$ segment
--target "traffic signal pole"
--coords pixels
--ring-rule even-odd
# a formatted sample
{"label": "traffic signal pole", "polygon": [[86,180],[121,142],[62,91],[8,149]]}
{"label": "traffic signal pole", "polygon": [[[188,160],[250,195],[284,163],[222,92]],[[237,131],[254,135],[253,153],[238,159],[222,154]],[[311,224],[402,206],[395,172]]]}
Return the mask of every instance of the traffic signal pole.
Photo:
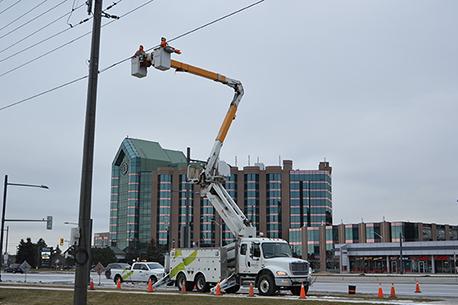
{"label": "traffic signal pole", "polygon": [[[96,106],[99,58],[102,6],[102,0],[93,0],[94,6],[92,36],[90,60],[88,83],[86,112],[82,169],[80,196],[79,215],[79,241],[76,246],[75,258],[77,265],[75,276],[74,293],[74,305],[87,305],[87,291],[90,267],[91,233],[91,207],[92,185],[94,144],[95,132]],[[86,2],[91,6],[92,0]]]}

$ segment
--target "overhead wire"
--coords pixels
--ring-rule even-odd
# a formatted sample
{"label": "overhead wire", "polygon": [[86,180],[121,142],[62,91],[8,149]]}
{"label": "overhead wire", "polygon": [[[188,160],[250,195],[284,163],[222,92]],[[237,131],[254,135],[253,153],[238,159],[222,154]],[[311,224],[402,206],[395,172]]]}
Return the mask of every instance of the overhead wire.
{"label": "overhead wire", "polygon": [[[240,9],[228,14],[209,22],[202,25],[186,32],[177,36],[167,40],[168,42],[172,42],[177,40],[190,34],[209,26],[217,22],[221,21],[225,19],[241,12],[259,4],[265,1],[266,0],[260,0],[258,1],[253,3]],[[99,73],[105,72],[105,71],[110,69],[130,59],[131,57],[132,56],[125,58],[118,61],[100,70]],[[145,50],[148,52],[160,46],[159,44]]]}
{"label": "overhead wire", "polygon": [[[53,34],[27,47],[25,47],[15,53],[0,59],[0,63],[19,55],[24,52],[28,51],[33,48],[43,43],[64,33],[92,19],[92,16],[82,20],[76,24],[70,27]],[[57,50],[78,40],[91,33],[91,31],[86,33],[68,42],[56,48],[50,52],[46,52],[49,54]],[[30,34],[16,43],[20,42],[53,23],[54,23],[65,16],[71,13],[71,11],[55,20],[45,26]],[[106,8],[105,11],[110,9],[123,0],[119,0]],[[12,44],[4,49],[0,50],[0,53],[13,47],[16,44]],[[72,10],[73,11],[85,5],[86,5],[84,2],[83,4]],[[151,0],[146,3],[148,4],[156,0]],[[44,57],[40,55],[39,58]],[[144,4],[140,7],[142,7],[146,4]],[[102,25],[102,27],[108,24]],[[114,16],[108,15],[112,17]],[[15,69],[11,69],[14,71]]]}
{"label": "overhead wire", "polygon": [[[82,20],[76,25],[72,27],[67,28],[47,37],[27,47],[25,47],[20,50],[15,52],[15,53],[0,59],[0,62],[3,62],[21,54],[39,45],[43,44],[43,43],[52,39],[68,31],[73,29],[77,26],[89,21],[92,17],[90,17],[83,20]],[[90,32],[87,33],[81,36],[81,38],[85,36],[89,33],[92,33]],[[8,47],[7,49],[11,48],[12,47]],[[55,48],[58,49],[60,48]]]}
{"label": "overhead wire", "polygon": [[29,97],[16,102],[10,104],[0,108],[0,111],[14,106],[20,104],[38,97],[51,92],[67,86],[80,81],[84,79],[88,78],[88,75],[84,75],[84,76],[77,78],[57,86],[47,90],[38,93]]}
{"label": "overhead wire", "polygon": [[[92,31],[89,31],[77,37],[42,54],[31,59],[29,59],[25,62],[0,74],[0,77],[2,77],[17,70],[34,62],[37,60],[55,52],[56,51],[79,40],[92,33]],[[27,48],[21,50],[10,56],[0,59],[0,63],[1,62],[5,61],[26,51],[33,47],[34,47],[63,33],[73,28],[67,28],[63,30],[42,40]],[[144,3],[129,11],[110,21],[106,23],[101,26],[102,28],[120,19],[127,16],[132,13],[155,1],[156,0],[149,0]],[[78,25],[83,23],[89,21],[92,17],[80,21]],[[110,5],[109,8],[113,7],[115,5]],[[119,0],[119,2],[123,0]]]}
{"label": "overhead wire", "polygon": [[[8,50],[14,47],[19,43],[20,43],[36,34],[55,23],[60,20],[64,18],[68,15],[82,7],[86,5],[85,3],[84,3],[79,6],[75,8],[63,15],[57,18],[45,25],[41,27],[24,37],[16,41],[7,47],[1,50],[0,49],[0,54],[7,50]],[[9,56],[4,59],[0,60],[0,62],[1,62],[11,57]],[[69,0],[66,0],[63,2],[67,1]]]}
{"label": "overhead wire", "polygon": [[11,21],[7,24],[0,28],[0,30],[2,30],[12,24],[26,15],[39,7],[43,4],[47,2],[49,0],[44,0],[38,4],[30,9],[29,10],[18,17]]}
{"label": "overhead wire", "polygon": [[23,0],[18,0],[12,4],[0,12],[0,15],[16,5],[17,4],[21,2]]}
{"label": "overhead wire", "polygon": [[0,36],[0,39],[5,37],[11,34],[25,26],[36,20],[44,15],[48,13],[69,0],[63,0],[47,10],[36,16],[27,21],[6,33]]}
{"label": "overhead wire", "polygon": [[[51,92],[88,78],[88,74],[80,77],[67,82],[57,86],[28,97],[9,104],[2,107],[0,107],[0,111],[4,110],[6,109],[31,100]],[[174,37],[168,40],[170,42],[175,41],[179,39],[197,31],[217,22],[227,18],[243,11],[261,3],[266,0],[260,0],[256,2],[231,13],[214,20],[203,25],[190,30],[184,33]],[[99,75],[100,74],[109,70],[122,63],[130,59],[133,56],[129,56],[110,65],[98,71]],[[157,45],[148,49],[151,50],[161,45]]]}
{"label": "overhead wire", "polygon": [[72,9],[67,19],[67,23],[71,28],[72,26],[73,25],[69,23],[69,21],[71,17],[75,7],[76,0],[73,0],[72,7]]}

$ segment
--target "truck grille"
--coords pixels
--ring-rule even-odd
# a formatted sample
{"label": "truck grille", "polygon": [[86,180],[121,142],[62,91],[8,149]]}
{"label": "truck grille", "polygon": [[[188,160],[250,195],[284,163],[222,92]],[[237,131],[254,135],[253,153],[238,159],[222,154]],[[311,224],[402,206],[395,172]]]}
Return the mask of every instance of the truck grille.
{"label": "truck grille", "polygon": [[294,262],[290,263],[290,269],[293,275],[308,275],[309,269],[309,264],[305,262]]}

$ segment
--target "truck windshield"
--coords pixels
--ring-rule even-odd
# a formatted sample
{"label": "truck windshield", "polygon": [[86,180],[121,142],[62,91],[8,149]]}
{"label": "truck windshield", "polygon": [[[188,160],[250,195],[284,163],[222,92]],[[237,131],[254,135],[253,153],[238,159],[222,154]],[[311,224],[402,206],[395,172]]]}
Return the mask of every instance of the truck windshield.
{"label": "truck windshield", "polygon": [[161,264],[157,263],[149,263],[148,265],[150,269],[160,269],[164,268]]}
{"label": "truck windshield", "polygon": [[290,246],[286,243],[262,243],[262,246],[263,254],[265,258],[284,257],[290,257],[292,256]]}

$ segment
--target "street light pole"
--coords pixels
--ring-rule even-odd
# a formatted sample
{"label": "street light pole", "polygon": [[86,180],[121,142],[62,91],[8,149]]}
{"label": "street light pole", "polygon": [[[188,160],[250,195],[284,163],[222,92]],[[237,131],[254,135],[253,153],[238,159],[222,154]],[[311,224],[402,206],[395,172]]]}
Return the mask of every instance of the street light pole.
{"label": "street light pole", "polygon": [[1,276],[1,271],[3,264],[4,256],[3,249],[4,229],[6,210],[7,189],[8,185],[14,186],[31,187],[41,188],[45,189],[49,189],[49,187],[45,185],[24,184],[20,183],[12,183],[8,182],[8,175],[5,175],[4,182],[4,189],[3,200],[2,213],[0,233],[0,257],[1,255],[0,264],[0,282],[2,281]]}
{"label": "street light pole", "polygon": [[4,229],[5,217],[6,203],[7,193],[8,179],[8,175],[5,175],[4,184],[3,204],[2,211],[1,225],[0,242],[0,258],[1,256],[0,263],[0,282],[2,281],[1,278],[1,271],[3,264],[4,257],[3,252],[3,243]]}

